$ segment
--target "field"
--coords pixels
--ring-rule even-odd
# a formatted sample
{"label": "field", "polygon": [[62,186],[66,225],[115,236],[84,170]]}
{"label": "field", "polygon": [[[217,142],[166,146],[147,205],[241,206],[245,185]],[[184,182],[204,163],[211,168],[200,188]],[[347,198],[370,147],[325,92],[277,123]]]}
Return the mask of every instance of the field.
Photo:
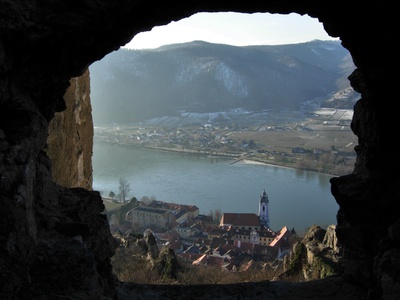
{"label": "field", "polygon": [[252,140],[258,145],[264,149],[269,151],[288,152],[292,152],[291,149],[298,147],[306,149],[322,149],[327,151],[333,148],[332,146],[343,151],[347,151],[351,152],[354,147],[357,143],[357,138],[349,128],[344,128],[341,126],[315,126],[312,131],[262,131],[264,132],[254,131],[236,132],[231,134],[230,138],[237,140]]}
{"label": "field", "polygon": [[124,203],[117,203],[111,200],[107,200],[107,198],[103,198],[103,202],[106,208],[106,211],[109,212],[119,209],[123,204],[124,206]]}

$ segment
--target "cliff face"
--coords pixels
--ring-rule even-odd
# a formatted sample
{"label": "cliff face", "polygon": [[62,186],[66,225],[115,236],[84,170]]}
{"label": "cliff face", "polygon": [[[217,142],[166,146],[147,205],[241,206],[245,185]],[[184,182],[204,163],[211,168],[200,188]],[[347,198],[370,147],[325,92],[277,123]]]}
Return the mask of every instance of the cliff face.
{"label": "cliff face", "polygon": [[[179,299],[209,299],[216,294],[221,299],[232,297],[249,298],[262,294],[272,299],[395,299],[399,296],[400,212],[398,187],[400,163],[400,150],[394,146],[399,131],[398,114],[394,103],[398,97],[396,88],[400,82],[398,52],[393,43],[398,34],[397,2],[323,1],[253,1],[245,2],[210,0],[198,2],[178,0],[172,1],[89,0],[75,1],[46,1],[0,0],[0,220],[0,299],[132,299],[145,299],[149,297]],[[99,193],[85,188],[68,188],[80,183],[89,185],[91,178],[72,179],[61,171],[59,175],[51,169],[58,169],[54,153],[52,163],[46,152],[49,124],[56,112],[62,112],[67,106],[64,96],[72,78],[82,75],[90,64],[125,44],[137,33],[193,14],[202,11],[221,11],[291,13],[307,14],[318,19],[331,36],[340,37],[342,44],[350,53],[357,68],[349,77],[351,85],[361,96],[354,108],[354,115],[351,127],[360,141],[356,148],[357,160],[352,174],[331,179],[332,193],[339,205],[336,229],[337,237],[343,248],[340,276],[298,284],[277,282],[271,283],[251,283],[226,287],[217,286],[197,287],[167,286],[151,287],[117,283],[109,262],[114,252],[114,245]],[[65,152],[74,154],[74,162],[82,161],[83,167],[72,169],[85,178],[85,161],[91,154],[83,153],[81,159],[78,147]],[[71,125],[64,142],[67,148],[70,140],[83,143],[82,136],[76,137],[78,130]]]}
{"label": "cliff face", "polygon": [[66,107],[64,111],[55,113],[54,117],[49,124],[49,135],[47,140],[48,144],[46,152],[50,158],[52,163],[52,178],[56,183],[65,187],[81,187],[90,190],[92,189],[92,161],[93,139],[93,124],[91,111],[90,94],[90,78],[89,69],[79,77],[75,77],[70,80],[70,85],[64,96]]}
{"label": "cliff face", "polygon": [[316,225],[312,225],[307,231],[302,241],[294,244],[290,255],[285,257],[284,267],[286,271],[278,278],[284,280],[289,277],[296,278],[300,281],[316,280],[339,274],[339,261],[341,257],[341,248],[338,242],[335,231],[335,225],[330,225],[326,230]]}

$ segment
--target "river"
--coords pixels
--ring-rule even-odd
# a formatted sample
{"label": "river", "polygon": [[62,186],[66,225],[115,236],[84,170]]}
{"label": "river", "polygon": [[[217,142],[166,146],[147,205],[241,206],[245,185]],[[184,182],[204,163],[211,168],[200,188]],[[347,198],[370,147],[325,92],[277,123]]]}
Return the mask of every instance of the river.
{"label": "river", "polygon": [[265,188],[269,198],[270,223],[271,229],[276,231],[285,226],[293,228],[301,235],[313,223],[325,228],[328,224],[336,224],[336,215],[338,206],[330,191],[330,175],[316,173],[275,166],[242,162],[231,164],[232,159],[212,158],[187,154],[143,149],[131,148],[125,146],[102,143],[95,143],[93,150],[93,188],[99,191],[106,197],[111,190],[118,195],[119,178],[125,178],[130,184],[129,200],[134,196],[139,200],[144,196],[152,196],[161,201],[185,204],[192,204],[198,206],[201,214],[207,214],[218,209],[222,212],[241,213],[258,213],[258,206],[260,195]]}

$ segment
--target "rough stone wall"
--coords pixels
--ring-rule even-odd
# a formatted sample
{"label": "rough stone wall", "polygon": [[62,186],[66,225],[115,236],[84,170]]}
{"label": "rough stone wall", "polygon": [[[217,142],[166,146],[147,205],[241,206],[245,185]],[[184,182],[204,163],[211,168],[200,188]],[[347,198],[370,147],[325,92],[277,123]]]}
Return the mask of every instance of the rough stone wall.
{"label": "rough stone wall", "polygon": [[[395,102],[398,98],[397,86],[400,79],[398,53],[395,43],[398,36],[398,1],[300,1],[296,0],[260,1],[239,1],[205,0],[198,2],[182,0],[158,1],[104,0],[49,1],[0,0],[0,221],[0,299],[131,299],[134,293],[136,299],[163,298],[178,299],[190,296],[194,299],[210,299],[215,293],[222,299],[232,297],[251,298],[261,294],[278,299],[396,299],[400,293],[400,259],[400,196],[398,190],[400,179],[400,150],[394,146],[400,128]],[[350,53],[357,68],[349,78],[353,88],[362,95],[354,109],[352,129],[358,138],[356,165],[353,174],[331,179],[332,193],[339,205],[336,232],[343,249],[342,277],[304,284],[276,283],[248,284],[225,287],[211,286],[201,287],[117,285],[109,263],[114,247],[99,193],[85,189],[69,189],[53,182],[50,160],[45,151],[49,123],[55,112],[63,111],[66,106],[63,98],[72,78],[82,75],[90,64],[127,43],[136,33],[183,18],[200,11],[225,11],[291,13],[307,14],[320,20],[331,36],[340,37],[342,44]]]}
{"label": "rough stone wall", "polygon": [[336,237],[335,225],[330,225],[326,230],[314,224],[308,228],[302,240],[294,243],[290,254],[284,257],[283,264],[284,272],[273,280],[307,281],[321,279],[339,274],[338,262],[339,262],[341,255],[341,249]]}
{"label": "rough stone wall", "polygon": [[56,112],[49,125],[49,135],[47,141],[48,145],[46,151],[51,160],[52,166],[52,179],[58,184],[65,187],[80,187],[92,190],[92,161],[93,139],[93,124],[91,111],[90,92],[90,75],[88,69],[84,74],[79,77],[75,77],[70,80],[70,85],[64,96],[66,108],[63,112]]}

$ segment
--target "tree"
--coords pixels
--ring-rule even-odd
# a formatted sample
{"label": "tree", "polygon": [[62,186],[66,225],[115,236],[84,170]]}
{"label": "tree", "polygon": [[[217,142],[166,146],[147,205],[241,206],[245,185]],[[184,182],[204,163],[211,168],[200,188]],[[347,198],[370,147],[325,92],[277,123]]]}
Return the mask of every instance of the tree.
{"label": "tree", "polygon": [[126,196],[127,194],[130,190],[130,185],[126,179],[122,178],[120,178],[119,181],[119,188],[121,200],[125,203]]}
{"label": "tree", "polygon": [[115,193],[112,191],[110,191],[109,195],[110,196],[108,197],[113,199],[115,197]]}
{"label": "tree", "polygon": [[219,222],[222,214],[220,209],[216,209],[214,214],[215,216],[215,220]]}
{"label": "tree", "polygon": [[[139,205],[137,201],[133,201],[132,200],[127,203],[123,205],[120,206],[117,213],[118,213],[118,219],[120,223],[120,224],[125,221],[126,221],[126,216],[129,211],[134,208],[138,206]],[[136,200],[136,198],[134,199]]]}
{"label": "tree", "polygon": [[249,142],[249,146],[250,148],[254,148],[256,146],[256,142],[255,144],[254,140],[250,140]]}
{"label": "tree", "polygon": [[148,205],[155,201],[156,201],[156,197],[154,196],[142,196],[140,201],[145,205]]}

